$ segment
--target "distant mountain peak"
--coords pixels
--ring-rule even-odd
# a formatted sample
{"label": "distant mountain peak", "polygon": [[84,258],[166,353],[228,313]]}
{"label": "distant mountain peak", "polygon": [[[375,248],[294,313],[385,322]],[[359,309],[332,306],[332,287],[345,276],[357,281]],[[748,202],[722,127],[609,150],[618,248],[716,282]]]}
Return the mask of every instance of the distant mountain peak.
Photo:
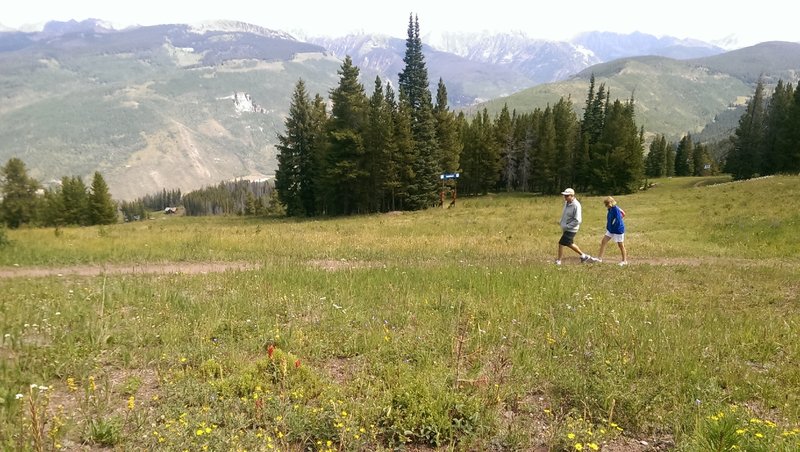
{"label": "distant mountain peak", "polygon": [[209,32],[242,33],[250,33],[269,38],[274,38],[297,41],[297,38],[291,34],[283,31],[270,29],[245,22],[229,20],[218,20],[214,21],[207,21],[189,25],[191,31],[200,34],[204,34]]}
{"label": "distant mountain peak", "polygon": [[724,49],[729,50],[734,50],[743,47],[738,37],[734,34],[730,34],[718,40],[713,41],[712,44],[716,45]]}

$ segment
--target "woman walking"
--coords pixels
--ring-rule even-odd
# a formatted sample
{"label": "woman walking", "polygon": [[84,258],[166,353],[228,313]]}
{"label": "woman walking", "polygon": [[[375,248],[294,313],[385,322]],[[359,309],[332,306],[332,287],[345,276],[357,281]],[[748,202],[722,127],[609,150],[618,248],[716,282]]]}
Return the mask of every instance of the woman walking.
{"label": "woman walking", "polygon": [[623,220],[625,213],[622,209],[617,206],[617,203],[613,197],[609,196],[604,199],[604,204],[608,210],[607,215],[607,230],[601,241],[599,251],[596,258],[591,258],[595,262],[602,262],[605,249],[609,241],[612,240],[617,243],[621,252],[622,259],[618,265],[623,266],[627,265],[627,252],[624,243],[625,224]]}

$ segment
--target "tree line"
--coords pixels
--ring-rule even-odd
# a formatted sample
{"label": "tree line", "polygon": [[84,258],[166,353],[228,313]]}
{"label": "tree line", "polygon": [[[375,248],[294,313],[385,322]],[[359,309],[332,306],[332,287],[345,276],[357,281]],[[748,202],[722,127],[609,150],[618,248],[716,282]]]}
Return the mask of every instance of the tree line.
{"label": "tree line", "polygon": [[124,201],[120,202],[119,207],[125,221],[134,221],[143,220],[148,218],[148,212],[157,211],[162,211],[169,207],[176,207],[181,204],[182,195],[180,189],[176,189],[168,190],[164,188],[159,192],[149,194],[131,201]]}
{"label": "tree line", "polygon": [[266,215],[275,213],[274,190],[268,181],[235,180],[237,181],[220,182],[220,184],[193,191],[183,196],[181,203],[187,216],[226,215],[230,214],[241,215]]}
{"label": "tree line", "polygon": [[0,204],[0,220],[8,227],[14,229],[26,224],[45,226],[56,226],[77,225],[82,226],[111,224],[117,222],[117,207],[111,196],[107,185],[102,175],[98,172],[94,173],[91,185],[87,187],[83,180],[78,176],[62,177],[60,185],[44,189],[38,181],[30,176],[23,161],[18,158],[11,158],[0,170],[0,193],[2,197]]}
{"label": "tree line", "polygon": [[782,173],[800,173],[800,81],[794,89],[792,84],[779,80],[771,97],[766,97],[763,81],[759,79],[753,96],[748,102],[746,110],[741,117],[732,137],[732,147],[726,156],[724,169],[737,180],[760,176]]}
{"label": "tree line", "polygon": [[280,201],[289,216],[335,215],[421,209],[433,206],[440,200],[440,191],[449,188],[442,181],[442,175],[458,173],[458,191],[464,195],[481,194],[496,190],[557,193],[567,186],[593,193],[629,193],[639,188],[644,176],[644,131],[635,125],[633,99],[612,102],[603,83],[598,88],[591,76],[583,119],[576,115],[571,100],[562,98],[554,105],[521,115],[506,108],[492,118],[485,109],[470,119],[462,112],[456,114],[448,108],[446,84],[439,78],[435,105],[430,91],[417,18],[409,19],[404,68],[399,74],[397,96],[391,84],[376,77],[371,97],[358,81],[359,70],[347,55],[338,73],[339,84],[329,92],[331,110],[319,94],[311,98],[302,79],[298,81],[292,95],[284,133],[279,135],[275,187]]}
{"label": "tree line", "polygon": [[649,151],[645,159],[645,176],[654,178],[680,176],[705,176],[719,173],[719,165],[713,158],[708,145],[696,142],[692,138],[691,134],[686,134],[678,143],[668,142],[663,134],[656,136],[650,144]]}
{"label": "tree line", "polygon": [[715,174],[722,169],[737,180],[781,173],[797,174],[800,170],[800,90],[779,79],[772,96],[766,96],[763,81],[759,81],[752,96],[731,137],[729,149],[719,163],[713,159],[708,145],[693,142],[690,133],[683,137],[678,144],[668,143],[662,134],[652,141],[645,162],[645,175],[649,177],[692,176]]}

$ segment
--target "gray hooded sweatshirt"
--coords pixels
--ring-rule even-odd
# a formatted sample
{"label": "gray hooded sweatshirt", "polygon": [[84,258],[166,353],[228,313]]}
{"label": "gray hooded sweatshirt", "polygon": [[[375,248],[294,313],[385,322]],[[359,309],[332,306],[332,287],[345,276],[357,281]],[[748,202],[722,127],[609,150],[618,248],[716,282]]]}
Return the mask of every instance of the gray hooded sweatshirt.
{"label": "gray hooded sweatshirt", "polygon": [[572,202],[568,203],[565,202],[560,224],[563,231],[577,232],[582,221],[582,212],[581,205],[578,200],[573,198]]}

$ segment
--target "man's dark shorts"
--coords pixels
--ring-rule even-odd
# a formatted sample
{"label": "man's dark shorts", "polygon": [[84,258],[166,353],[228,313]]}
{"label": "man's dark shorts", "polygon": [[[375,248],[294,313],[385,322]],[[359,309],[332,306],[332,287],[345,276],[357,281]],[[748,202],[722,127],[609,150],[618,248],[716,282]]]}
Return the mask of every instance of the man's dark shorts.
{"label": "man's dark shorts", "polygon": [[564,231],[559,241],[559,244],[565,246],[570,246],[574,243],[574,239],[577,233],[577,232]]}

